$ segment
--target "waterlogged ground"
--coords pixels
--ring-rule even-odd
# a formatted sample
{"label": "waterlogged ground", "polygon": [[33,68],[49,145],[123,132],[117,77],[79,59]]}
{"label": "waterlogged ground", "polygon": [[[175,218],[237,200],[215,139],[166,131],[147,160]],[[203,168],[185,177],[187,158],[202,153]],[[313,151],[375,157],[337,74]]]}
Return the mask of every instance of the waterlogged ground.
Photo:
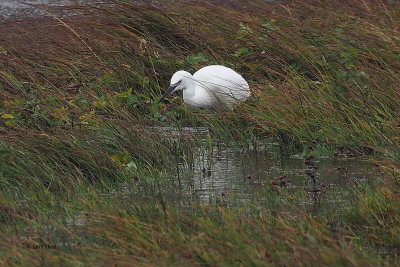
{"label": "waterlogged ground", "polygon": [[221,199],[228,194],[235,195],[239,198],[251,198],[258,187],[270,186],[273,187],[284,187],[293,189],[302,188],[311,194],[317,194],[324,193],[330,190],[335,190],[339,187],[344,188],[349,187],[355,183],[368,180],[373,174],[370,162],[364,158],[349,158],[344,162],[341,158],[321,156],[315,158],[314,163],[317,168],[314,172],[314,180],[308,173],[310,168],[304,164],[304,159],[299,155],[290,155],[280,154],[272,151],[267,147],[259,151],[253,149],[245,152],[238,151],[233,148],[222,146],[221,150],[215,149],[213,152],[214,157],[200,153],[196,159],[193,170],[193,189],[195,196],[199,198],[202,203],[212,203]]}
{"label": "waterlogged ground", "polygon": [[105,2],[102,0],[65,0],[61,1],[47,0],[29,0],[25,1],[15,0],[2,0],[0,3],[0,19],[15,18],[21,20],[28,18],[32,18],[44,16],[47,14],[42,10],[47,10],[59,16],[72,15],[76,13],[67,8],[74,5],[97,5]]}
{"label": "waterlogged ground", "polygon": [[[59,1],[35,2],[45,4],[53,14],[66,16],[62,23],[49,17],[39,17],[33,7],[9,0],[0,2],[2,13],[26,21],[13,24],[16,19],[0,19],[3,31],[0,37],[1,78],[0,209],[0,265],[111,265],[180,265],[245,266],[260,265],[399,266],[400,222],[398,112],[398,53],[399,5],[393,1],[379,1],[379,6],[366,1],[344,1],[339,5],[326,1],[288,1],[269,5],[258,2],[236,0],[238,6],[247,5],[247,10],[229,10],[211,5],[192,5],[189,13],[183,5],[171,5],[170,9],[132,5],[114,0],[115,8],[69,8]],[[169,81],[172,69],[195,69],[215,63],[232,66],[246,77],[253,86],[254,97],[235,111],[216,113],[190,109],[175,99],[159,105],[155,103]],[[202,125],[204,129],[181,128],[170,134],[154,125]],[[367,159],[352,155],[351,148],[369,153],[377,165],[371,166]],[[321,146],[345,146],[330,152]],[[296,147],[306,149],[305,153],[292,152]],[[259,140],[267,135],[280,140]],[[94,1],[79,0],[79,4],[98,3]],[[70,16],[72,11],[86,16]]]}
{"label": "waterlogged ground", "polygon": [[[259,191],[268,187],[287,190],[293,194],[300,190],[310,195],[310,202],[296,204],[315,206],[319,199],[324,199],[335,205],[345,205],[347,195],[357,184],[370,184],[372,177],[377,177],[377,172],[367,157],[357,157],[348,151],[337,149],[333,155],[322,148],[311,148],[308,153],[298,154],[290,154],[281,151],[278,144],[269,139],[261,144],[251,145],[246,149],[241,149],[237,147],[210,141],[210,136],[206,128],[183,128],[185,138],[202,138],[203,146],[195,151],[192,163],[185,161],[179,166],[181,170],[177,178],[185,195],[188,191],[193,201],[203,204],[214,204],[222,203],[227,199],[234,199],[248,201],[257,196]],[[180,132],[169,130],[171,136]]]}
{"label": "waterlogged ground", "polygon": [[[39,18],[45,16],[50,16],[42,10],[49,11],[58,17],[72,16],[77,14],[77,10],[72,8],[74,6],[90,6],[97,7],[100,5],[114,5],[108,0],[25,0],[2,0],[0,3],[0,19],[9,19],[7,18],[22,20],[29,18]],[[236,2],[215,0],[211,1],[213,4],[222,6],[226,8],[245,9],[247,5],[238,5]],[[156,0],[128,0],[138,4],[154,5],[159,6],[163,4]],[[188,1],[184,1],[183,4]]]}

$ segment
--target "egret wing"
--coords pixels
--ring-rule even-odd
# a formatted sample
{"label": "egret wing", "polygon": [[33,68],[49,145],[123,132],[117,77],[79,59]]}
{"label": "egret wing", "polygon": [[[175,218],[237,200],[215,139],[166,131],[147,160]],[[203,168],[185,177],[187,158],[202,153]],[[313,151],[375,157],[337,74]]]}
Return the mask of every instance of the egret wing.
{"label": "egret wing", "polygon": [[229,105],[235,104],[239,101],[240,102],[245,101],[250,95],[249,85],[248,84],[243,77],[231,69],[223,66],[213,65],[212,66],[208,66],[201,69],[194,74],[193,77],[198,86],[205,88],[211,95],[218,98],[218,100]]}

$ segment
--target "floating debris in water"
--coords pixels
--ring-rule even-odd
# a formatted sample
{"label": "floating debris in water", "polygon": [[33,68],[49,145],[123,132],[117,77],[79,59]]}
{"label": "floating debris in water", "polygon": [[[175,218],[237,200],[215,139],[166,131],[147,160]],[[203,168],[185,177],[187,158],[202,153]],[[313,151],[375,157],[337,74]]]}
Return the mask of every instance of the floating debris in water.
{"label": "floating debris in water", "polygon": [[290,181],[285,179],[286,177],[286,175],[283,175],[277,178],[279,179],[275,180],[276,179],[269,180],[269,184],[272,186],[278,186],[282,187],[288,185],[286,184],[290,183]]}

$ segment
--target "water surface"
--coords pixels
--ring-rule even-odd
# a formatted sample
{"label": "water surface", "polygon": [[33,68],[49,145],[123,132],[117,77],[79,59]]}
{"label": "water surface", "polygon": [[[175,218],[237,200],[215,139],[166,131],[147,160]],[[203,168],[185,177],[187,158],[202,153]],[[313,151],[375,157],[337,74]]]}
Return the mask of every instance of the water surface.
{"label": "water surface", "polygon": [[42,10],[49,10],[54,11],[57,16],[73,15],[75,13],[65,8],[74,5],[98,5],[106,2],[102,0],[0,0],[0,19],[13,18],[20,20],[27,18],[36,18],[46,16],[46,13]]}
{"label": "water surface", "polygon": [[193,162],[188,166],[187,162],[181,162],[181,171],[178,178],[182,184],[183,190],[189,192],[192,198],[202,204],[211,204],[221,201],[229,195],[238,199],[248,200],[252,198],[259,188],[277,187],[292,191],[301,190],[313,196],[328,192],[350,191],[356,185],[362,183],[369,183],[378,175],[368,158],[354,156],[345,151],[340,152],[335,156],[328,153],[316,153],[314,158],[309,161],[305,160],[311,153],[297,154],[291,154],[283,151],[271,140],[266,140],[262,145],[241,149],[233,145],[229,145],[214,142],[210,148],[207,129],[202,128],[198,129],[186,128],[179,131],[170,131],[173,135],[182,131],[186,138],[193,136],[197,133],[203,138],[203,146],[194,150]]}

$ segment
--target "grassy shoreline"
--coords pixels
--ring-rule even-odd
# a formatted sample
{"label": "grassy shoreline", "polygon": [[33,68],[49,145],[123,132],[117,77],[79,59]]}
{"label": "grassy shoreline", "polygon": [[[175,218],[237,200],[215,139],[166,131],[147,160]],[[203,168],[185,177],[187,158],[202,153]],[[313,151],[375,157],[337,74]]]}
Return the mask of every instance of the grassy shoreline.
{"label": "grassy shoreline", "polygon": [[[53,18],[4,24],[0,33],[0,239],[0,265],[24,264],[72,265],[92,263],[142,265],[322,265],[397,265],[400,246],[399,155],[400,72],[399,3],[383,1],[379,4],[366,0],[335,3],[328,1],[294,1],[274,3],[252,1],[242,10],[238,1],[230,8],[199,2],[168,4],[158,7],[119,2],[96,8],[76,7],[82,15],[63,19]],[[199,138],[186,138],[183,133],[171,139],[157,129],[161,126],[204,126],[210,130],[210,147],[216,140],[245,148],[268,136],[274,138],[283,150],[315,152],[317,145],[334,152],[338,147],[373,158],[380,173],[372,185],[361,184],[347,190],[351,193],[345,210],[335,209],[322,199],[322,208],[314,214],[295,204],[311,197],[304,191],[293,192],[279,187],[262,187],[255,199],[247,202],[205,206],[185,199],[169,199],[166,192],[175,190],[177,162],[191,163],[194,148],[203,146]],[[234,111],[211,112],[191,109],[183,105],[179,97],[170,98],[170,102],[159,105],[155,102],[168,84],[171,73],[179,69],[192,71],[209,64],[222,64],[234,68],[249,81],[253,94],[251,100]]]}

